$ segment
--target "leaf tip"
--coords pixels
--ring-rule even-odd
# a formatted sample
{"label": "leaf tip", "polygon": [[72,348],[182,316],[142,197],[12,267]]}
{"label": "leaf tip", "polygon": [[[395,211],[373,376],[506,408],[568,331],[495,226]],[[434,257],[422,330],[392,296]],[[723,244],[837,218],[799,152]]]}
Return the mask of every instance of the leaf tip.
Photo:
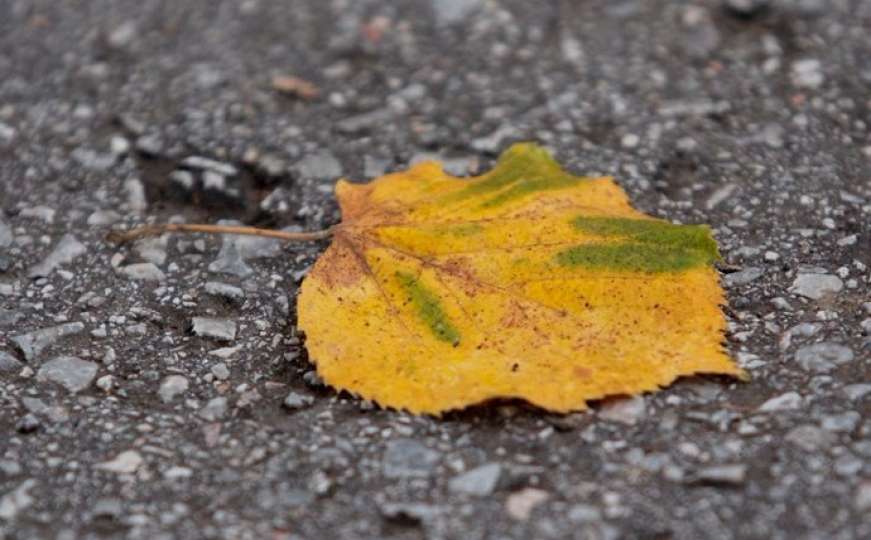
{"label": "leaf tip", "polygon": [[511,145],[499,156],[498,161],[501,164],[506,162],[510,162],[516,159],[520,159],[527,161],[550,164],[559,167],[552,154],[548,149],[537,143],[533,142],[519,142]]}

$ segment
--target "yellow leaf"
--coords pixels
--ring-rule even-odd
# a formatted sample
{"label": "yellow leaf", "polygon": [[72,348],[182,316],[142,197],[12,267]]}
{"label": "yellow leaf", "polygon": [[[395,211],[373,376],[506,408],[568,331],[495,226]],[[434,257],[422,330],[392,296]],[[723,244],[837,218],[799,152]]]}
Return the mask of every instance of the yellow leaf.
{"label": "yellow leaf", "polygon": [[495,398],[520,398],[548,410],[562,412],[586,409],[586,402],[612,395],[656,390],[680,376],[698,373],[745,375],[723,351],[724,316],[719,309],[724,300],[712,262],[719,256],[708,227],[675,225],[646,216],[631,207],[624,191],[610,178],[576,177],[562,170],[542,147],[519,143],[503,153],[493,171],[473,179],[459,179],[446,174],[437,163],[427,162],[360,186],[340,180],[336,189],[344,220],[333,229],[333,241],[303,283],[298,304],[298,325],[305,333],[309,355],[326,383],[386,406],[435,415]]}

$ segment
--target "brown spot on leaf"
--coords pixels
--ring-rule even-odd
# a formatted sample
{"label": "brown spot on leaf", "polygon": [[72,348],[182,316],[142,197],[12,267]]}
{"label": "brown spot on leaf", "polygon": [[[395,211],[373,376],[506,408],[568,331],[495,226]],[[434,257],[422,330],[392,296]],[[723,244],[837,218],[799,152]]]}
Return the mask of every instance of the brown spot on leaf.
{"label": "brown spot on leaf", "polygon": [[311,272],[312,275],[316,275],[321,280],[330,288],[351,286],[360,281],[366,275],[358,258],[348,245],[346,240],[337,234],[334,238],[330,247],[318,260]]}
{"label": "brown spot on leaf", "polygon": [[592,371],[586,367],[576,366],[573,368],[573,372],[576,377],[580,379],[587,379],[592,376]]}

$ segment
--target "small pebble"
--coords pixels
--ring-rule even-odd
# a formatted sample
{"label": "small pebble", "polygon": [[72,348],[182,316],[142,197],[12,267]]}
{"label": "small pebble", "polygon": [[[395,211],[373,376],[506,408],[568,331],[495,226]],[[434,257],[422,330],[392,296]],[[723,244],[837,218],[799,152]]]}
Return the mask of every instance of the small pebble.
{"label": "small pebble", "polygon": [[211,367],[210,372],[214,375],[216,379],[223,381],[228,379],[230,375],[230,372],[225,363],[219,363]]}
{"label": "small pebble", "polygon": [[854,499],[854,506],[857,511],[862,512],[871,511],[871,480],[864,480],[858,486]]}
{"label": "small pebble", "polygon": [[71,356],[61,356],[50,361],[41,366],[37,373],[37,380],[52,382],[62,386],[71,393],[76,393],[90,386],[98,370],[97,364]]}
{"label": "small pebble", "polygon": [[16,359],[13,355],[1,350],[0,351],[0,373],[10,374],[19,372],[24,365]]}
{"label": "small pebble", "polygon": [[314,403],[314,399],[312,396],[300,394],[295,392],[290,392],[283,401],[283,407],[291,411],[293,411],[309,407]]}
{"label": "small pebble", "polygon": [[342,167],[338,159],[330,151],[322,151],[305,156],[293,166],[294,173],[303,178],[318,180],[334,180],[338,178],[342,175]]}
{"label": "small pebble", "polygon": [[737,272],[727,274],[724,279],[724,282],[727,287],[730,287],[747,284],[760,278],[765,273],[761,268],[753,267],[749,267]]}
{"label": "small pebble", "polygon": [[195,335],[227,341],[231,341],[235,339],[236,335],[236,323],[230,320],[204,317],[192,317],[192,331]]}
{"label": "small pebble", "polygon": [[119,273],[126,276],[131,279],[135,280],[150,281],[164,281],[166,278],[165,274],[152,262],[147,262],[145,263],[136,263],[121,267],[118,270]]}
{"label": "small pebble", "polygon": [[541,489],[531,488],[525,488],[517,492],[510,494],[506,502],[506,511],[512,518],[521,521],[527,521],[535,507],[545,502],[549,497],[549,493]]}
{"label": "small pebble", "polygon": [[7,224],[0,218],[0,248],[5,248],[12,244],[14,239],[14,235],[11,227]]}
{"label": "small pebble", "polygon": [[796,278],[790,290],[792,293],[812,299],[818,300],[828,295],[837,293],[843,289],[843,283],[841,279],[834,275],[824,274],[809,273],[807,274],[799,274]]}
{"label": "small pebble", "polygon": [[96,380],[95,385],[100,389],[106,392],[110,391],[114,388],[115,380],[112,375],[106,375],[101,377]]}
{"label": "small pebble", "polygon": [[617,422],[628,425],[634,425],[646,416],[646,405],[643,396],[635,396],[624,398],[611,398],[604,403],[598,411],[598,416],[608,421]]}
{"label": "small pebble", "polygon": [[484,4],[484,0],[432,0],[432,6],[437,24],[441,26],[447,26],[460,23],[471,17],[473,13],[480,9]]}
{"label": "small pebble", "polygon": [[448,484],[448,488],[451,493],[468,495],[481,497],[490,495],[495,491],[502,472],[502,466],[497,463],[489,463],[476,468],[461,474],[449,480]]}
{"label": "small pebble", "polygon": [[189,383],[188,379],[180,375],[170,375],[163,380],[160,386],[159,395],[164,403],[168,403],[174,400],[178,396],[186,392],[189,387]]}
{"label": "small pebble", "polygon": [[802,425],[794,428],[785,435],[784,440],[797,446],[807,452],[815,452],[827,449],[833,444],[835,440],[833,434],[814,425]]}
{"label": "small pebble", "polygon": [[134,450],[127,450],[117,455],[114,459],[96,464],[95,469],[118,474],[131,474],[137,471],[144,461],[141,455]]}
{"label": "small pebble", "polygon": [[226,397],[221,396],[211,399],[197,414],[206,421],[216,421],[222,419],[226,414],[228,406],[228,401]]}
{"label": "small pebble", "polygon": [[237,303],[242,303],[245,298],[245,293],[241,288],[223,283],[211,281],[206,283],[204,288],[206,293],[215,296],[222,297]]}
{"label": "small pebble", "polygon": [[30,269],[27,276],[34,278],[47,276],[58,267],[71,262],[87,252],[87,248],[71,234],[66,234],[58,243],[54,249],[39,263]]}
{"label": "small pebble", "polygon": [[762,404],[757,410],[759,412],[771,412],[798,409],[802,403],[802,396],[796,392],[788,392],[772,398],[771,398]]}
{"label": "small pebble", "polygon": [[206,171],[211,171],[223,177],[232,177],[237,175],[239,171],[234,165],[200,156],[190,156],[182,160],[181,166],[185,168]]}
{"label": "small pebble", "polygon": [[793,62],[791,69],[791,76],[792,82],[797,88],[815,89],[819,88],[823,83],[825,79],[822,70],[822,65],[820,61],[816,59],[803,59]]}
{"label": "small pebble", "polygon": [[112,210],[97,210],[90,214],[86,222],[89,226],[100,227],[110,225],[116,223],[121,219],[121,215]]}
{"label": "small pebble", "polygon": [[41,424],[38,418],[33,413],[27,413],[16,422],[15,428],[18,433],[25,434],[29,434],[38,430]]}
{"label": "small pebble", "polygon": [[12,337],[12,341],[20,350],[28,362],[33,360],[44,350],[62,338],[80,333],[85,329],[85,325],[80,322],[73,322],[42,329]]}
{"label": "small pebble", "polygon": [[803,347],[797,350],[794,357],[797,364],[807,371],[818,373],[826,373],[835,369],[840,365],[848,363],[852,361],[854,357],[854,353],[850,348],[840,344],[824,342]]}
{"label": "small pebble", "polygon": [[701,469],[696,472],[692,479],[693,483],[707,484],[732,485],[739,485],[745,482],[747,471],[747,465],[741,464],[730,464],[726,465],[719,465],[706,467]]}
{"label": "small pebble", "polygon": [[848,411],[843,413],[827,415],[823,416],[821,423],[821,427],[825,430],[832,432],[841,432],[848,433],[854,431],[862,420],[862,416],[857,411]]}
{"label": "small pebble", "polygon": [[145,188],[141,181],[137,178],[131,178],[124,182],[124,188],[127,194],[127,204],[132,211],[137,213],[145,211],[147,207],[147,201],[145,193]]}
{"label": "small pebble", "polygon": [[388,442],[383,456],[382,465],[383,474],[387,478],[424,478],[431,475],[440,459],[440,454],[416,441],[409,439],[397,439]]}

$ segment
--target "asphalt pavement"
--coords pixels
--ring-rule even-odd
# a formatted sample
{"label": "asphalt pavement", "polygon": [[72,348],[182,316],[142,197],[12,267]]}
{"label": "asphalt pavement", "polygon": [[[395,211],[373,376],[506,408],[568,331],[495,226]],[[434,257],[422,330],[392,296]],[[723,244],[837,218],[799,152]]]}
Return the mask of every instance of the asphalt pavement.
{"label": "asphalt pavement", "polygon": [[[858,539],[871,537],[871,80],[871,2],[863,0],[618,0],[606,1],[434,0],[215,1],[5,0],[0,3],[0,539],[167,538],[724,539]],[[104,240],[108,230],[169,221],[247,224],[292,230],[322,230],[340,219],[331,188],[339,177],[365,181],[424,159],[440,158],[454,175],[486,171],[500,151],[517,141],[537,141],[575,174],[612,174],[643,212],[678,223],[710,223],[724,255],[720,268],[729,300],[727,348],[753,377],[748,383],[713,377],[686,378],[656,394],[607,400],[582,413],[559,417],[515,401],[486,404],[436,419],[386,410],[321,384],[295,328],[295,299],[300,283],[326,242],[286,245],[263,239],[168,235],[120,247]]]}

